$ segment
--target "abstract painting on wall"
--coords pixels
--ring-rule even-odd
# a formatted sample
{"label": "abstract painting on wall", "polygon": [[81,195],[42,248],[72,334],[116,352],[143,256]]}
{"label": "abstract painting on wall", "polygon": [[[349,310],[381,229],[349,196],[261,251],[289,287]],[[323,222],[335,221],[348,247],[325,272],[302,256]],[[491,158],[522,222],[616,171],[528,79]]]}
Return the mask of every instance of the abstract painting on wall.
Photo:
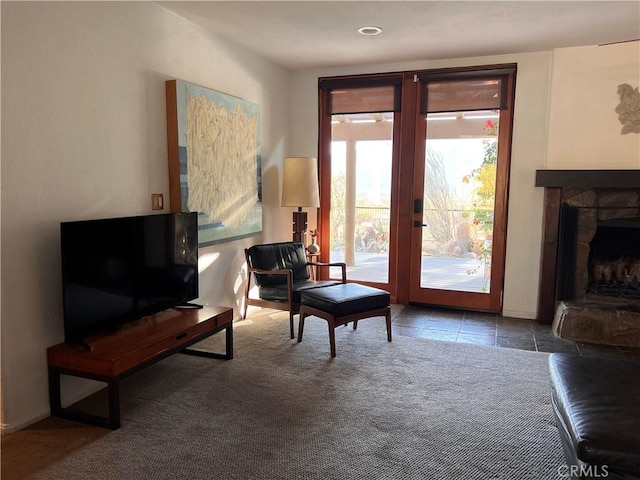
{"label": "abstract painting on wall", "polygon": [[233,96],[179,80],[166,81],[167,113],[167,123],[171,212],[199,211],[199,243],[200,247],[258,235],[262,232],[261,153],[260,134],[260,106]]}

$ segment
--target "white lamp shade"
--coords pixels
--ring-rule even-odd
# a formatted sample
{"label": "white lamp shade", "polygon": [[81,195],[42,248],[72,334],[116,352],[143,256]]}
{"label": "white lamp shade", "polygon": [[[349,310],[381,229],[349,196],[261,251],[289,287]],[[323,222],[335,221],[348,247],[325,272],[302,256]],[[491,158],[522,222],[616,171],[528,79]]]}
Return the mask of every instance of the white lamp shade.
{"label": "white lamp shade", "polygon": [[283,187],[281,206],[300,207],[319,207],[319,198],[318,175],[317,159],[309,157],[289,157],[284,159]]}

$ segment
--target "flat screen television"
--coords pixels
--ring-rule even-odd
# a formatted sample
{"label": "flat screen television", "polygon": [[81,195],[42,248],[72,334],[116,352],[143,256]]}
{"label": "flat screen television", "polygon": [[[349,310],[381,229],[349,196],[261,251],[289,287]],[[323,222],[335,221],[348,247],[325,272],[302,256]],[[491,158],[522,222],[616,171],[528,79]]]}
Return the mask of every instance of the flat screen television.
{"label": "flat screen television", "polygon": [[199,296],[198,261],[198,239],[197,212],[190,212],[66,222],[61,223],[61,248],[64,328],[65,343],[77,343],[89,347],[85,339],[96,334],[116,329],[127,323],[158,312],[187,303]]}

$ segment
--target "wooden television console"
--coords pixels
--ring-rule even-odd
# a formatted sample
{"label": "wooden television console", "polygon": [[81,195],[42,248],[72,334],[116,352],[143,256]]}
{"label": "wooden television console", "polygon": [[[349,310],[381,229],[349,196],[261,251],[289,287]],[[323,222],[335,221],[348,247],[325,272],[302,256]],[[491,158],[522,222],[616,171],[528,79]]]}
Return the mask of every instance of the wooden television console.
{"label": "wooden television console", "polygon": [[[175,353],[183,353],[214,358],[233,359],[233,331],[232,326],[233,308],[204,306],[200,309],[170,309],[141,319],[125,325],[115,332],[102,334],[86,339],[91,348],[90,352],[80,346],[62,343],[48,348],[47,353],[49,385],[49,400],[52,415],[100,426],[116,429],[120,427],[120,412],[119,381],[124,378]],[[108,402],[108,416],[104,417],[61,406],[60,374],[62,374],[102,381],[107,384]],[[226,350],[224,354],[186,348],[222,330],[226,330]]]}

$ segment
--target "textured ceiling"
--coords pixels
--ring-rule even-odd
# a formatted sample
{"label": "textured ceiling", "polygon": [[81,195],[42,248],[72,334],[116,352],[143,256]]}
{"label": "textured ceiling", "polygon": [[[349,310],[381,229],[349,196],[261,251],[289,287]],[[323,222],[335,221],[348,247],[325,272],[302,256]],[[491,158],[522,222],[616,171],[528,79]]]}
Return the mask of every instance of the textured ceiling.
{"label": "textured ceiling", "polygon": [[[602,44],[640,39],[640,1],[322,1],[293,1],[177,1],[156,3],[226,39],[234,41],[288,68],[296,69],[420,60],[431,60],[550,50],[554,48]],[[357,28],[364,25],[375,25],[383,28],[383,33],[375,37],[365,37],[357,33]]]}

